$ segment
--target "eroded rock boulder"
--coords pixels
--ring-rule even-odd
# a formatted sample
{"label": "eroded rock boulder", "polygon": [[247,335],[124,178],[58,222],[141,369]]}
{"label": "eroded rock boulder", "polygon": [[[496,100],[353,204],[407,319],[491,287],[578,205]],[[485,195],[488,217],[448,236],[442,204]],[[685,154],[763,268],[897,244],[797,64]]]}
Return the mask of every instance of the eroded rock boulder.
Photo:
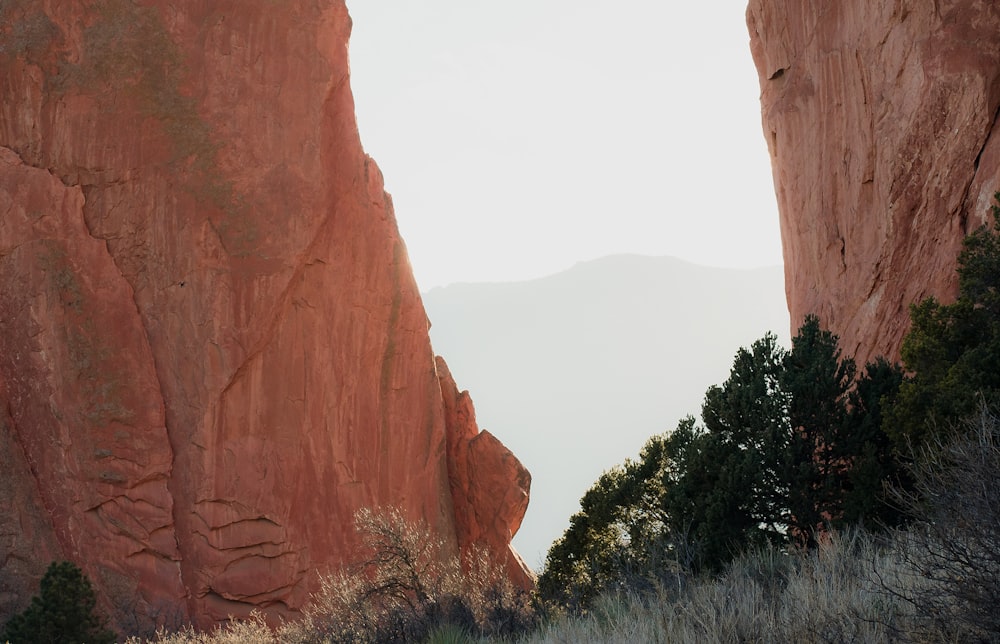
{"label": "eroded rock boulder", "polygon": [[498,562],[513,582],[524,589],[534,586],[534,574],[516,551],[510,546],[510,541],[517,532],[528,506],[531,476],[510,450],[488,431],[480,429],[476,420],[473,402],[468,392],[459,390],[443,358],[437,357],[437,369],[444,401],[448,442],[450,477],[460,547],[467,552],[502,553]]}

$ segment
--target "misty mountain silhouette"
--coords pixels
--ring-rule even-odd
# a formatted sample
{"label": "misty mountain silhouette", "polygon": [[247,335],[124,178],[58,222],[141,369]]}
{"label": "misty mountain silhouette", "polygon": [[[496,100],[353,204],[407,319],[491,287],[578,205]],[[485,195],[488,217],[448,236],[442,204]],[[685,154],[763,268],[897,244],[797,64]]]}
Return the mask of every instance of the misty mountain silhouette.
{"label": "misty mountain silhouette", "polygon": [[460,388],[470,390],[480,426],[491,431],[510,448],[533,474],[530,506],[514,544],[531,567],[540,569],[549,546],[567,527],[570,516],[579,509],[579,499],[603,471],[636,454],[650,435],[673,429],[683,415],[698,415],[706,388],[726,380],[734,353],[771,330],[787,348],[789,341],[789,319],[785,300],[782,268],[734,269],[704,267],[669,257],[617,255],[578,264],[562,273],[530,281],[503,283],[463,283],[433,289],[423,295],[435,352],[444,356]]}

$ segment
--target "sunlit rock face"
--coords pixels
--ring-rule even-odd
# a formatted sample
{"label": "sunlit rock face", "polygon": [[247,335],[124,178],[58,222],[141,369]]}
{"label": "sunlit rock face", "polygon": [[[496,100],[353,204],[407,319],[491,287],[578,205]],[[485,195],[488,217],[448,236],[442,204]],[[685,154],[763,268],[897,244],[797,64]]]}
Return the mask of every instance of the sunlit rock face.
{"label": "sunlit rock face", "polygon": [[450,476],[459,547],[471,554],[486,552],[514,583],[523,588],[533,585],[534,577],[528,566],[509,543],[517,532],[528,506],[531,475],[514,454],[489,432],[479,429],[472,400],[467,391],[459,391],[444,360],[438,356],[437,366],[444,402],[448,442]]}
{"label": "sunlit rock face", "polygon": [[1000,189],[1000,136],[996,136],[1000,88],[1000,4],[978,0],[870,2],[866,0],[821,0],[807,3],[787,0],[750,0],[747,15],[752,51],[760,79],[764,133],[770,150],[781,222],[788,299],[793,329],[811,312],[842,337],[842,349],[862,362],[880,354],[895,357],[908,326],[908,305],[930,295],[953,300],[957,283],[954,270],[962,238],[986,219],[993,194]]}
{"label": "sunlit rock face", "polygon": [[508,546],[527,504],[528,475],[497,439],[480,437],[474,423],[449,428],[445,403],[460,396],[451,378],[439,380],[424,312],[380,172],[359,143],[348,77],[349,16],[342,0],[295,2],[104,0],[87,2],[0,1],[0,533],[0,618],[24,607],[49,561],[68,557],[83,566],[118,629],[134,630],[191,620],[203,625],[258,608],[273,617],[296,614],[316,588],[317,577],[358,557],[352,517],[360,507],[396,507],[413,520],[426,522],[452,549],[484,547],[523,585],[531,581]]}

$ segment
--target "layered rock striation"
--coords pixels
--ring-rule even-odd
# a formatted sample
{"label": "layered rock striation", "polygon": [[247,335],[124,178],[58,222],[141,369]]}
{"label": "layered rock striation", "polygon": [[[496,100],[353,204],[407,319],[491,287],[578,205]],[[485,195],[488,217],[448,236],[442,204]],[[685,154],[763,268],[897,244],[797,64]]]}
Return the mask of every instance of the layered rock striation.
{"label": "layered rock striation", "polygon": [[359,143],[348,76],[347,44],[351,25],[343,0],[292,2],[105,0],[83,3],[12,0],[0,3],[0,466],[0,616],[22,608],[50,560],[68,558],[82,565],[123,631],[192,620],[203,625],[257,608],[272,616],[294,614],[307,600],[320,574],[352,562],[358,555],[352,515],[361,507],[397,507],[412,520],[425,522],[454,549],[485,548],[523,585],[531,575],[508,546],[526,507],[530,476],[498,440],[477,430],[473,416],[455,414],[454,401],[467,399],[432,353],[426,317],[379,171]]}
{"label": "layered rock striation", "polygon": [[973,0],[867,2],[863,0],[822,0],[804,3],[787,0],[750,0],[747,15],[753,56],[760,78],[763,128],[771,156],[782,230],[788,302],[794,329],[808,313],[817,313],[828,328],[841,335],[843,351],[863,362],[880,354],[896,358],[908,325],[908,306],[930,294],[946,301],[954,298],[957,282],[954,270],[962,238],[987,218],[994,193],[1000,189],[1000,139],[997,118],[1000,101],[1000,4]]}

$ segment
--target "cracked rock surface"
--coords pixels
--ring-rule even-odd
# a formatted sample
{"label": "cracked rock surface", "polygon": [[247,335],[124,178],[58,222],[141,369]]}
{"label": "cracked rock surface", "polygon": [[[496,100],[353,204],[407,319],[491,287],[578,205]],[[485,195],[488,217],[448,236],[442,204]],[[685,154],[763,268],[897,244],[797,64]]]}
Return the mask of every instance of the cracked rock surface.
{"label": "cracked rock surface", "polygon": [[424,312],[380,172],[359,143],[348,77],[347,45],[351,23],[343,1],[274,3],[101,0],[82,4],[16,0],[0,3],[0,468],[0,618],[22,609],[50,560],[68,558],[83,566],[120,630],[132,632],[192,620],[203,626],[259,608],[272,619],[297,613],[317,586],[317,578],[358,558],[352,515],[361,507],[396,507],[414,521],[426,522],[454,550],[485,547],[519,584],[531,584],[530,574],[508,544],[525,510],[530,477],[499,440],[446,413],[445,404],[460,395],[451,377],[439,378]]}
{"label": "cracked rock surface", "polygon": [[818,314],[823,324],[841,336],[841,348],[862,363],[879,355],[898,359],[899,346],[909,324],[908,306],[930,294],[949,302],[958,288],[954,268],[963,237],[987,219],[994,192],[1000,190],[1000,136],[995,136],[1000,105],[1000,4],[978,0],[910,1],[821,0],[807,3],[784,0],[750,0],[747,15],[751,48],[760,79],[763,129],[770,151],[782,230],[787,292],[793,332],[808,312]]}

